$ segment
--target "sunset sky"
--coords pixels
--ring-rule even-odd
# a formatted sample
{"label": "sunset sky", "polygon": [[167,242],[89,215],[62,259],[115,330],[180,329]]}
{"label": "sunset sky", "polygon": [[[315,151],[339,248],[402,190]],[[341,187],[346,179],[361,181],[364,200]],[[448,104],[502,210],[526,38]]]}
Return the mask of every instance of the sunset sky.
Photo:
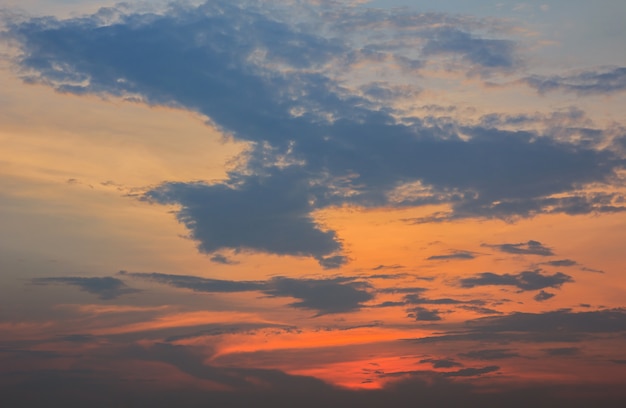
{"label": "sunset sky", "polygon": [[626,391],[626,1],[548,0],[543,1],[463,0],[328,0],[212,1],[0,0],[0,394],[9,407],[223,407],[380,407],[625,406]]}

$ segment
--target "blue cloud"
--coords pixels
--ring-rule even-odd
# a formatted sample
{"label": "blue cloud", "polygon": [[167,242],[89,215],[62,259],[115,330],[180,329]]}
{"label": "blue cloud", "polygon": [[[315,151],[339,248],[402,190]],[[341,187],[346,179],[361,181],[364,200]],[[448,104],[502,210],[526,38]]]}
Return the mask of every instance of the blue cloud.
{"label": "blue cloud", "polygon": [[542,94],[553,91],[571,92],[580,95],[598,94],[603,95],[616,93],[626,91],[626,67],[610,67],[573,73],[566,75],[554,75],[550,76],[534,75],[525,78],[524,82]]}
{"label": "blue cloud", "polygon": [[[414,117],[393,109],[388,102],[397,87],[377,81],[354,88],[344,79],[360,60],[381,65],[387,55],[414,71],[425,61],[456,55],[468,64],[467,73],[515,70],[519,63],[516,44],[507,38],[486,38],[480,33],[488,23],[436,14],[423,14],[335,7],[335,15],[302,11],[310,21],[298,25],[286,17],[299,8],[277,10],[244,3],[213,1],[196,6],[175,5],[162,14],[120,10],[112,23],[97,15],[68,20],[36,19],[7,23],[8,33],[23,51],[18,63],[27,81],[44,83],[62,92],[113,95],[141,100],[148,104],[174,106],[199,112],[237,140],[249,143],[249,149],[224,182],[165,182],[149,190],[143,198],[155,203],[180,205],[177,216],[197,242],[199,250],[214,255],[222,250],[267,252],[272,254],[312,257],[324,268],[339,268],[348,261],[339,236],[318,223],[314,216],[316,210],[348,204],[366,207],[447,204],[451,211],[412,222],[432,222],[471,217],[499,218],[507,220],[547,213],[580,214],[625,211],[624,197],[617,193],[584,193],[586,184],[611,184],[625,163],[624,156],[608,147],[573,141],[562,141],[519,125],[513,130],[480,124],[468,125],[461,121]],[[423,194],[396,197],[395,191],[418,181],[425,189]],[[369,27],[359,41],[353,41],[357,28]]]}

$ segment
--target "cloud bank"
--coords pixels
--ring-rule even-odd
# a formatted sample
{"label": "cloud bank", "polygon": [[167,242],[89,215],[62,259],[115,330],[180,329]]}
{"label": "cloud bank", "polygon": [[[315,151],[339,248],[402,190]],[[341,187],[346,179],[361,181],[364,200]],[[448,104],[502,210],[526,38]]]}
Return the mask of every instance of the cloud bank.
{"label": "cloud bank", "polygon": [[[588,185],[613,185],[625,163],[623,155],[608,140],[603,129],[587,129],[599,135],[596,144],[552,137],[552,128],[541,131],[521,123],[513,128],[448,118],[425,117],[394,107],[394,99],[404,94],[420,96],[413,79],[422,76],[426,87],[428,71],[439,67],[464,77],[514,75],[524,64],[512,30],[492,21],[441,14],[369,9],[325,2],[320,7],[300,2],[284,8],[278,3],[213,1],[198,5],[171,5],[164,10],[146,11],[129,7],[104,9],[94,15],[73,19],[35,18],[7,23],[6,33],[22,51],[16,63],[25,81],[49,85],[60,92],[120,97],[199,112],[223,132],[249,145],[225,181],[164,182],[146,192],[143,198],[154,203],[177,205],[177,219],[188,228],[200,251],[215,255],[222,251],[248,251],[315,258],[323,268],[339,268],[348,261],[339,235],[318,222],[315,211],[338,206],[399,207],[441,204],[449,209],[418,221],[431,222],[472,217],[512,220],[547,213],[581,214],[624,211],[623,196],[584,190]],[[534,88],[598,89],[621,78],[620,69],[608,72],[553,79],[528,81]],[[400,83],[382,82],[358,70],[366,63],[383,71],[401,69]]]}

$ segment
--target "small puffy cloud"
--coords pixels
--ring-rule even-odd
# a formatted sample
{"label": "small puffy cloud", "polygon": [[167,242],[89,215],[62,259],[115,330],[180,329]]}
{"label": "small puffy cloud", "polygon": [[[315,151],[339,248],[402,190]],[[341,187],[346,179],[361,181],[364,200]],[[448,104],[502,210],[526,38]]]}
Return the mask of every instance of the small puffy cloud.
{"label": "small puffy cloud", "polygon": [[416,307],[408,310],[408,317],[413,318],[417,321],[439,321],[443,319],[440,315],[440,311],[438,310],[427,309],[422,307]]}
{"label": "small puffy cloud", "polygon": [[75,286],[86,292],[96,295],[103,300],[111,300],[123,295],[139,292],[139,290],[129,287],[120,279],[112,277],[49,277],[45,278],[36,278],[31,280],[31,283],[38,285],[58,285],[58,284]]}
{"label": "small puffy cloud", "polygon": [[554,297],[556,295],[555,294],[541,290],[538,294],[533,297],[534,300],[540,302],[545,301]]}
{"label": "small puffy cloud", "polygon": [[215,254],[209,259],[213,262],[222,264],[227,265],[232,265],[238,263],[221,254]]}
{"label": "small puffy cloud", "polygon": [[460,286],[466,288],[471,288],[479,286],[513,286],[522,291],[538,290],[550,287],[557,288],[568,282],[573,282],[571,276],[558,272],[552,275],[546,274],[542,274],[540,269],[532,271],[524,271],[517,274],[497,274],[490,272],[481,273],[473,277],[460,279]]}

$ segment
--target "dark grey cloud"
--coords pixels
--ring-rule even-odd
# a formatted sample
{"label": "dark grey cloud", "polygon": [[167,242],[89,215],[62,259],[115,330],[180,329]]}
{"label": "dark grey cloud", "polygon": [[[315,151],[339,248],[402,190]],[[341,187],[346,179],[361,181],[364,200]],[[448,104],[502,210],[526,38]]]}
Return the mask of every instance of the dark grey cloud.
{"label": "dark grey cloud", "polygon": [[441,335],[407,340],[419,344],[426,344],[446,342],[475,342],[479,344],[493,344],[500,345],[516,343],[576,343],[591,340],[596,336],[603,338],[609,335],[622,333],[626,332],[626,312],[622,309],[611,309],[602,311],[582,312],[573,312],[569,310],[560,310],[542,313],[525,313],[517,312],[509,315],[484,317],[467,321],[463,330]]}
{"label": "dark grey cloud", "polygon": [[450,305],[456,308],[472,311],[476,313],[490,315],[503,313],[483,306],[488,302],[480,299],[466,300],[462,300],[450,298],[431,298],[423,297],[423,293],[428,290],[425,288],[385,288],[376,290],[377,293],[405,294],[401,300],[386,301],[375,305],[369,306],[378,308],[395,307],[406,307],[407,317],[420,321],[432,321],[443,320],[441,314],[451,312],[451,310],[442,311],[438,309],[429,309],[421,305]]}
{"label": "dark grey cloud", "polygon": [[427,288],[419,287],[392,287],[390,288],[386,288],[378,289],[377,292],[380,293],[403,294],[407,293],[410,294],[416,294],[424,292],[428,290]]}
{"label": "dark grey cloud", "polygon": [[238,263],[221,254],[215,254],[209,259],[213,262],[222,264],[227,265],[232,265]]}
{"label": "dark grey cloud", "polygon": [[[112,23],[99,14],[70,20],[26,19],[7,22],[7,33],[23,53],[16,62],[25,80],[45,84],[63,92],[132,98],[148,104],[172,106],[199,112],[236,140],[250,145],[223,182],[165,182],[150,189],[142,198],[155,203],[178,205],[177,219],[186,226],[201,251],[215,256],[220,251],[251,251],[316,258],[323,268],[337,268],[348,262],[339,235],[318,223],[313,214],[320,209],[347,204],[368,207],[449,204],[452,211],[427,220],[432,222],[471,217],[499,218],[507,220],[547,213],[582,214],[625,210],[621,195],[582,192],[587,184],[611,185],[625,162],[622,154],[597,144],[561,140],[521,126],[511,129],[464,124],[451,119],[408,117],[388,104],[383,82],[376,81],[376,92],[364,94],[346,80],[361,61],[381,65],[386,60],[396,60],[409,70],[420,69],[423,59],[445,61],[450,54],[461,59],[468,75],[515,69],[518,65],[517,45],[488,22],[444,15],[342,7],[337,3],[324,3],[324,10],[294,5],[290,8],[218,0],[198,5],[171,5],[166,12],[144,12],[130,8],[111,9]],[[420,194],[397,194],[418,181],[424,188]],[[488,26],[495,39],[482,34]],[[608,137],[599,129],[598,141]]]}
{"label": "dark grey cloud", "polygon": [[459,308],[470,311],[475,313],[487,315],[497,314],[500,315],[504,313],[494,309],[493,309],[481,306],[467,305],[462,305],[457,307],[459,307]]}
{"label": "dark grey cloud", "polygon": [[147,279],[174,287],[188,289],[199,292],[216,293],[230,293],[256,291],[271,297],[289,297],[299,299],[299,301],[291,303],[291,307],[313,310],[317,311],[318,315],[356,311],[363,307],[363,303],[373,299],[372,288],[370,284],[357,278],[351,277],[340,277],[321,279],[302,279],[282,277],[276,277],[263,281],[236,281],[211,279],[185,275],[176,275],[157,273],[132,273],[121,271],[122,275],[136,278]]}
{"label": "dark grey cloud", "polygon": [[542,290],[532,298],[535,299],[533,300],[540,302],[553,298],[555,295],[555,294]]}
{"label": "dark grey cloud", "polygon": [[449,298],[436,298],[438,299],[423,298],[418,292],[413,294],[405,295],[404,300],[405,304],[415,305],[416,304],[427,304],[450,305],[454,305],[466,303],[474,303],[471,301],[467,302]]}
{"label": "dark grey cloud", "polygon": [[439,321],[443,319],[440,315],[440,311],[436,309],[429,309],[422,307],[416,307],[406,310],[409,312],[407,316],[416,320],[417,321]]}
{"label": "dark grey cloud", "polygon": [[472,288],[478,286],[513,286],[522,291],[526,291],[544,289],[549,287],[556,288],[561,287],[564,283],[573,282],[571,276],[558,272],[552,275],[544,274],[539,269],[532,271],[524,271],[517,274],[497,274],[489,272],[481,273],[473,277],[460,279],[460,285],[465,288]]}
{"label": "dark grey cloud", "polygon": [[485,349],[481,350],[470,351],[465,353],[459,353],[458,356],[465,358],[481,360],[495,360],[511,358],[516,357],[520,357],[519,353],[516,352],[511,349]]}
{"label": "dark grey cloud", "polygon": [[562,267],[567,267],[579,265],[576,261],[568,259],[565,259],[561,260],[557,260],[545,262],[543,263],[551,266]]}
{"label": "dark grey cloud", "polygon": [[374,297],[368,290],[371,286],[362,282],[355,282],[350,279],[339,278],[323,279],[316,280],[312,279],[295,279],[282,277],[278,277],[269,281],[269,288],[264,292],[271,296],[286,296],[300,299],[300,301],[289,304],[297,308],[317,310],[319,314],[337,313],[350,312],[358,310],[362,307],[362,303],[370,300]]}
{"label": "dark grey cloud", "polygon": [[447,359],[424,359],[419,361],[421,362],[419,363],[430,363],[433,367],[434,368],[450,368],[463,366],[464,365],[460,363],[453,360]]}
{"label": "dark grey cloud", "polygon": [[58,284],[76,286],[81,290],[98,296],[101,300],[110,300],[126,294],[136,293],[140,291],[129,287],[120,279],[112,277],[49,277],[45,278],[36,278],[31,280],[31,283],[38,285],[56,285]]}
{"label": "dark grey cloud", "polygon": [[448,254],[438,255],[434,255],[427,258],[427,260],[467,260],[474,259],[475,257],[474,253],[466,251],[458,251]]}
{"label": "dark grey cloud", "polygon": [[626,90],[626,67],[610,67],[573,73],[566,75],[554,75],[550,76],[534,75],[528,77],[523,80],[524,82],[542,94],[553,91],[571,92],[580,95],[598,94],[603,95],[621,92]]}
{"label": "dark grey cloud", "polygon": [[499,251],[508,253],[526,255],[552,256],[554,254],[550,248],[543,245],[540,241],[530,240],[523,243],[517,243],[513,244],[509,243],[501,244],[484,244],[481,246],[487,247],[491,247],[499,250]]}
{"label": "dark grey cloud", "polygon": [[543,313],[515,313],[506,316],[486,317],[470,321],[466,324],[474,331],[495,333],[502,332],[534,332],[553,333],[557,332],[573,334],[578,333],[617,333],[626,331],[626,312],[622,309],[611,309],[602,311],[582,312],[572,312],[568,310],[561,310]]}
{"label": "dark grey cloud", "polygon": [[443,376],[448,377],[472,377],[479,376],[497,371],[501,368],[498,366],[486,366],[488,367],[476,368],[464,368],[457,371],[449,372],[442,373]]}
{"label": "dark grey cloud", "polygon": [[[377,270],[394,269],[399,269],[403,268],[403,265],[396,264],[390,265],[385,265],[381,264],[371,269],[373,270]],[[396,275],[392,275],[390,276],[394,276]]]}

